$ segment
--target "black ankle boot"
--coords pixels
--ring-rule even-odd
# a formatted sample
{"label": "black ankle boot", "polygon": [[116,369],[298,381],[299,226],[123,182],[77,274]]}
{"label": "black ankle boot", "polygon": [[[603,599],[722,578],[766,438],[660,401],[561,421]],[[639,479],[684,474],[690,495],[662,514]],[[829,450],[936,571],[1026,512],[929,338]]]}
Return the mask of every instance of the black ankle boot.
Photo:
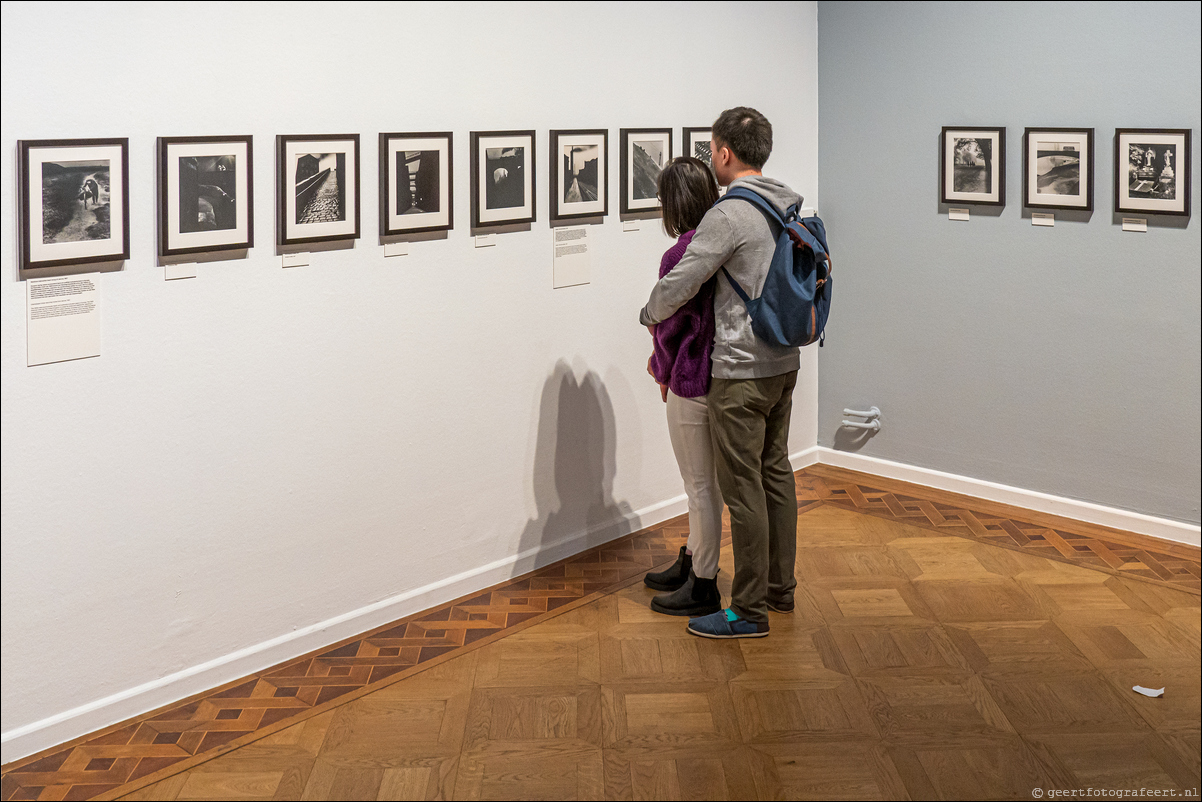
{"label": "black ankle boot", "polygon": [[690,570],[686,583],[673,593],[654,597],[649,606],[657,612],[668,615],[698,617],[721,611],[721,596],[716,583],[716,578],[707,579],[699,578]]}
{"label": "black ankle boot", "polygon": [[690,574],[692,566],[692,556],[686,553],[686,547],[682,546],[676,561],[673,565],[664,571],[646,574],[644,579],[645,585],[653,589],[663,591],[674,591],[684,585]]}

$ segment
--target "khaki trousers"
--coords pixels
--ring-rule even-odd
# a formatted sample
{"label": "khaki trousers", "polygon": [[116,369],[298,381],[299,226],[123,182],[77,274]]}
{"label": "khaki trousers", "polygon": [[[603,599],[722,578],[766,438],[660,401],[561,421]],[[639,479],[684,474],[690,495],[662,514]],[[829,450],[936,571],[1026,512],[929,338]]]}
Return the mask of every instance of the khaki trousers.
{"label": "khaki trousers", "polygon": [[735,569],[731,608],[741,617],[753,622],[767,622],[767,600],[783,603],[792,602],[796,584],[795,572],[797,517],[796,486],[787,450],[792,396],[798,374],[794,372],[761,379],[731,380],[714,378],[706,398],[719,485],[730,514]]}
{"label": "khaki trousers", "polygon": [[682,398],[669,391],[667,399],[667,415],[669,434],[688,499],[689,531],[687,547],[692,553],[693,570],[698,578],[713,579],[717,575],[722,535],[722,498],[716,477],[706,398]]}

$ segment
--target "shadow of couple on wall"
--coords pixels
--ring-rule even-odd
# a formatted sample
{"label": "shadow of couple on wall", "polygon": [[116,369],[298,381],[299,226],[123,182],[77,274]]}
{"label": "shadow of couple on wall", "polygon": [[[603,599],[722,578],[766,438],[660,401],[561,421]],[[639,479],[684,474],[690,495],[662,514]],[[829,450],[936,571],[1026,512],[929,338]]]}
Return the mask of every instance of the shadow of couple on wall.
{"label": "shadow of couple on wall", "polygon": [[517,552],[521,555],[518,573],[537,568],[632,531],[631,506],[626,502],[613,499],[613,485],[616,472],[616,436],[614,412],[608,391],[598,375],[589,369],[580,380],[570,365],[561,359],[544,383],[539,408],[533,458],[532,487],[537,514],[524,527]]}

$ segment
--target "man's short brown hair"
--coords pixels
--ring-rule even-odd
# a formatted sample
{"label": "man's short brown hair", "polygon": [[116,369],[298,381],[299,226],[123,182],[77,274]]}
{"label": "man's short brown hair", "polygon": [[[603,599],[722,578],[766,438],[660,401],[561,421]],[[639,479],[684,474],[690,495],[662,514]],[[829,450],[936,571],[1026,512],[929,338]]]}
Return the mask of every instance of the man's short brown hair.
{"label": "man's short brown hair", "polygon": [[715,141],[728,147],[738,159],[749,167],[757,170],[761,169],[768,159],[772,150],[772,127],[768,120],[759,112],[749,107],[737,107],[724,111],[714,123],[712,127],[712,136]]}

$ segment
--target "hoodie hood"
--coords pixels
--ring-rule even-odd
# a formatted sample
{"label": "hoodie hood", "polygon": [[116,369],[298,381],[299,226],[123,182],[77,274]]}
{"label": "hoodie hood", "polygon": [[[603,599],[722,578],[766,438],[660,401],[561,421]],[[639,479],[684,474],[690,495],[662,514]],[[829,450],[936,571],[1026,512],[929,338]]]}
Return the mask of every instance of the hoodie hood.
{"label": "hoodie hood", "polygon": [[803,197],[779,180],[763,176],[747,176],[736,180],[729,185],[728,189],[732,189],[740,186],[745,187],[757,193],[769,201],[783,217],[789,208],[795,204],[800,208],[803,203]]}

